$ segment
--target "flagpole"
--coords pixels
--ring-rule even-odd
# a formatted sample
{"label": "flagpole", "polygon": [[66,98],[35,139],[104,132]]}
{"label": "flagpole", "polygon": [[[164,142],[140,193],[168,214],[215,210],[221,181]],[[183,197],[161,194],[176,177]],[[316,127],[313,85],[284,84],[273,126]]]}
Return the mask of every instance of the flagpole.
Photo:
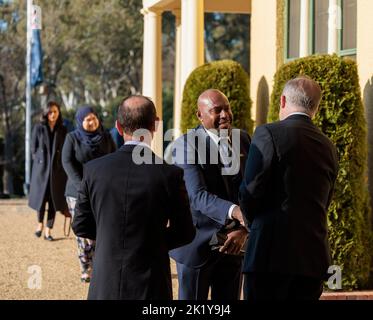
{"label": "flagpole", "polygon": [[25,177],[24,192],[27,196],[29,192],[30,183],[31,161],[30,143],[31,129],[31,51],[32,31],[31,24],[32,4],[32,0],[27,0],[27,42],[26,65],[26,110],[25,121],[26,125],[25,132]]}

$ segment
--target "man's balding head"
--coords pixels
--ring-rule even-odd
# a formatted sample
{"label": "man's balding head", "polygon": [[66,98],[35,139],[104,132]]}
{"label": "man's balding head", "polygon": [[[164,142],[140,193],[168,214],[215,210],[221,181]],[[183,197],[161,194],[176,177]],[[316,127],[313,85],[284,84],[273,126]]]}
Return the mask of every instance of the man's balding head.
{"label": "man's balding head", "polygon": [[319,84],[310,78],[303,76],[302,77],[298,77],[291,80],[286,83],[282,93],[281,100],[280,119],[284,119],[288,115],[293,112],[302,112],[307,113],[311,118],[316,114],[322,96],[321,91]]}
{"label": "man's balding head", "polygon": [[197,112],[197,116],[201,122],[203,126],[207,129],[230,129],[233,117],[228,99],[222,92],[216,89],[208,89],[201,94],[198,99],[197,104],[198,108]]}
{"label": "man's balding head", "polygon": [[123,130],[124,133],[128,135],[133,135],[134,132],[139,129],[145,129],[151,132],[155,131],[155,122],[157,119],[156,113],[156,109],[153,102],[148,98],[144,96],[138,95],[132,95],[132,96],[125,98],[120,105],[118,109],[118,121]]}

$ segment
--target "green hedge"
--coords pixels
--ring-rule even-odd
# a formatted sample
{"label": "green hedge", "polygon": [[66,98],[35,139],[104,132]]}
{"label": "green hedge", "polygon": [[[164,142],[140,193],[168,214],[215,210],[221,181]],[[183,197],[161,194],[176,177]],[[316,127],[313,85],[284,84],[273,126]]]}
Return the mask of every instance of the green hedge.
{"label": "green hedge", "polygon": [[235,61],[229,60],[222,60],[205,64],[195,69],[188,78],[184,87],[182,105],[181,131],[185,133],[189,129],[196,127],[200,123],[196,115],[198,97],[204,91],[211,88],[217,89],[223,92],[229,99],[233,115],[233,126],[239,128],[244,129],[251,133],[253,126],[250,113],[251,105],[249,90],[249,77],[241,65]]}
{"label": "green hedge", "polygon": [[372,243],[369,198],[367,187],[367,158],[366,125],[358,78],[357,65],[353,60],[341,58],[335,55],[315,55],[290,62],[284,65],[277,71],[274,81],[274,89],[272,94],[269,115],[269,121],[278,120],[279,104],[280,98],[284,85],[287,81],[300,75],[306,75],[317,81],[321,86],[323,95],[319,111],[313,122],[333,141],[337,148],[339,157],[339,170],[333,199],[328,212],[329,237],[332,253],[332,264],[342,266],[342,281],[343,289],[363,288],[367,286],[371,269]]}

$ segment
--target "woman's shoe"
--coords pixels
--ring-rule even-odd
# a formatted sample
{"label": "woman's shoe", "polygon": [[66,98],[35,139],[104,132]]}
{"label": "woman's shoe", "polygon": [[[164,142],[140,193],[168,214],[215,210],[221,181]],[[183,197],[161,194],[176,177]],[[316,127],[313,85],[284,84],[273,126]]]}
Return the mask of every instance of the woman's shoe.
{"label": "woman's shoe", "polygon": [[81,278],[81,282],[85,283],[89,283],[90,281],[90,276],[87,274],[82,274]]}
{"label": "woman's shoe", "polygon": [[49,241],[53,241],[55,239],[50,235],[48,236],[44,236],[44,239]]}
{"label": "woman's shoe", "polygon": [[42,233],[41,229],[40,231],[37,231],[34,233],[36,237],[40,238],[42,234]]}

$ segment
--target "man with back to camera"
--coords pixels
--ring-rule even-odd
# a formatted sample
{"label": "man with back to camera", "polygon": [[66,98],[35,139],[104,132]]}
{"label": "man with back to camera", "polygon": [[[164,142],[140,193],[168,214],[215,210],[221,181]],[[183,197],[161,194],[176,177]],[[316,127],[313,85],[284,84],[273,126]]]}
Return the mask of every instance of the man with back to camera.
{"label": "man with back to camera", "polygon": [[245,176],[240,188],[240,205],[250,227],[250,236],[244,260],[245,285],[244,292],[247,300],[316,300],[321,296],[323,283],[331,260],[329,250],[327,226],[327,214],[338,170],[338,161],[335,145],[311,122],[318,109],[321,98],[321,88],[314,80],[304,77],[299,77],[287,82],[283,90],[280,102],[280,121],[260,126],[255,131],[246,165]]}
{"label": "man with back to camera", "polygon": [[[117,152],[89,162],[85,166],[77,203],[77,212],[73,221],[73,229],[76,235],[96,240],[96,249],[93,265],[93,273],[88,295],[88,299],[172,300],[172,286],[168,250],[190,243],[195,235],[187,194],[183,180],[183,171],[176,166],[165,164],[151,152],[149,145],[155,130],[156,110],[152,100],[142,96],[130,96],[121,103],[118,110],[118,122],[126,142]],[[150,162],[139,164],[135,158],[140,154],[151,155]]]}
{"label": "man with back to camera", "polygon": [[[238,191],[243,176],[244,166],[250,142],[250,138],[246,132],[236,129],[232,134],[232,121],[233,117],[228,99],[223,93],[215,89],[208,89],[199,96],[197,104],[197,115],[201,125],[174,141],[173,149],[173,161],[184,170],[184,178],[189,196],[193,219],[196,229],[196,236],[190,244],[170,251],[170,255],[177,263],[180,300],[207,300],[210,287],[212,299],[238,300],[240,295],[242,255],[239,254],[247,238],[247,230],[243,225],[243,219],[241,211],[238,205]],[[233,220],[238,222],[239,227],[228,233],[227,238],[219,250],[212,250],[210,243],[213,236]],[[225,172],[226,164],[230,169],[229,162],[224,162],[224,145],[227,151],[232,150],[231,168],[236,169],[231,172]]]}

